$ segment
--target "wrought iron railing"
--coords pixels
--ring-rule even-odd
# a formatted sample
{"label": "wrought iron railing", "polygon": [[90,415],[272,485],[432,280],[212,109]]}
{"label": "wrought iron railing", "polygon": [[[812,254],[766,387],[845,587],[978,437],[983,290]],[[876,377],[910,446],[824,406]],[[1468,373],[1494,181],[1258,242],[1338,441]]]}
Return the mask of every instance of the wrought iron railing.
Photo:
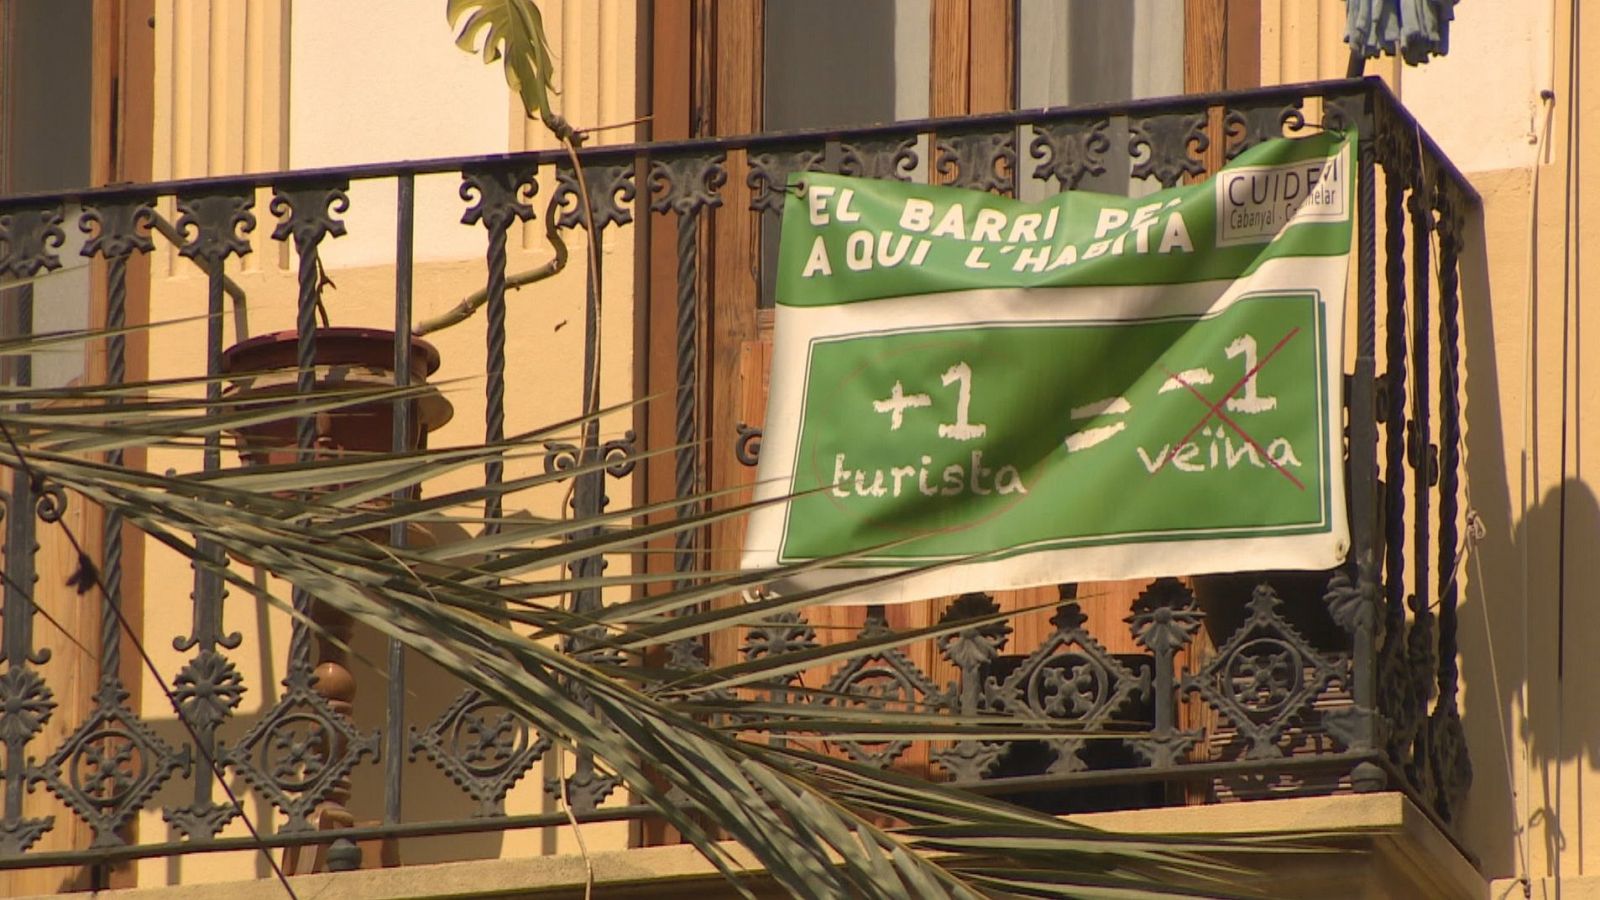
{"label": "wrought iron railing", "polygon": [[[92,236],[82,254],[105,259],[106,325],[125,322],[129,260],[154,250],[149,217],[162,201],[176,204],[181,253],[208,272],[208,374],[221,373],[225,265],[248,252],[257,189],[271,189],[276,241],[293,243],[298,259],[300,333],[313,332],[319,243],[336,230],[351,183],[383,179],[397,185],[395,331],[410,332],[415,181],[425,175],[460,173],[466,222],[483,225],[487,240],[486,317],[487,344],[485,437],[503,438],[509,345],[550,339],[506,333],[507,234],[535,214],[530,195],[541,171],[556,183],[545,213],[559,229],[593,228],[592,243],[643,218],[677,230],[675,315],[670,334],[675,404],[673,484],[649,486],[654,497],[691,496],[726,452],[701,455],[706,436],[736,435],[739,460],[752,461],[760,433],[744,423],[712,423],[706,410],[705,237],[732,224],[775,220],[789,172],[824,169],[886,178],[920,178],[1008,193],[1175,184],[1202,175],[1261,140],[1319,128],[1358,130],[1360,144],[1353,347],[1346,370],[1348,492],[1353,545],[1347,566],[1328,573],[1265,573],[1250,579],[1157,580],[1111,624],[1093,628],[1074,586],[1063,586],[1049,628],[985,624],[943,639],[935,649],[885,651],[833,669],[822,702],[882,703],[900,697],[961,715],[985,711],[1096,728],[1131,727],[1121,739],[945,743],[922,751],[930,774],[1061,810],[1107,803],[1165,803],[1306,792],[1404,790],[1443,825],[1455,819],[1470,778],[1458,705],[1456,619],[1462,498],[1460,304],[1463,220],[1478,203],[1470,188],[1381,83],[1353,81],[815,132],[595,148],[581,152],[591,208],[583,211],[567,156],[557,153],[467,158],[126,186],[0,200],[0,278],[26,279],[57,266],[61,230],[81,227]],[[170,676],[188,730],[162,737],[130,707],[120,665],[119,591],[126,570],[119,517],[105,515],[101,568],[111,592],[102,605],[97,684],[44,683],[34,615],[70,592],[63,584],[35,583],[35,548],[60,515],[62,497],[14,472],[6,496],[0,736],[4,749],[0,868],[111,863],[136,857],[565,825],[565,812],[506,810],[506,794],[547,752],[544,743],[472,690],[436,711],[409,710],[401,652],[392,646],[381,731],[355,730],[340,699],[317,692],[309,634],[297,624],[284,689],[261,715],[238,714],[244,681],[228,655],[247,639],[222,628],[222,588],[215,574],[196,574],[192,601],[159,598],[192,619],[177,645],[188,661]],[[616,465],[577,476],[573,502],[579,517],[603,508],[607,477],[627,473],[633,448],[586,427],[578,444],[551,448],[551,469],[608,458]],[[400,804],[408,783],[407,755],[437,764],[478,812],[431,822],[427,811]],[[546,786],[586,820],[638,817],[643,808],[603,804],[615,787],[580,753],[576,768]],[[212,758],[282,819],[259,837],[223,836],[238,812],[201,760]],[[69,851],[31,849],[58,821],[28,812],[27,795],[42,786],[89,826],[90,844]],[[317,810],[346,802],[351,770],[379,766],[376,825],[314,819]],[[799,616],[749,629],[739,647],[752,656],[801,649],[823,638]],[[269,743],[337,734],[325,759],[292,772],[263,764]],[[91,713],[59,739],[45,739],[62,691],[95,691]],[[855,759],[891,766],[916,742],[844,745]],[[947,619],[988,614],[996,600],[969,594],[947,604]],[[704,538],[687,532],[676,548],[676,567],[690,576]],[[164,841],[128,826],[153,805],[169,825]],[[582,340],[591,361],[600,341],[592,282]],[[126,378],[126,340],[109,340],[107,380]],[[884,609],[867,610],[860,627],[872,634],[891,627]],[[747,209],[723,203],[729,182],[751,188]],[[225,465],[219,436],[209,438],[204,468]],[[588,588],[571,598],[578,610],[599,606],[600,592]],[[355,865],[352,853],[331,852],[329,868]],[[396,371],[405,379],[407,351],[396,338]],[[500,738],[470,744],[461,737],[474,729]],[[1122,786],[1111,800],[1095,786]]]}

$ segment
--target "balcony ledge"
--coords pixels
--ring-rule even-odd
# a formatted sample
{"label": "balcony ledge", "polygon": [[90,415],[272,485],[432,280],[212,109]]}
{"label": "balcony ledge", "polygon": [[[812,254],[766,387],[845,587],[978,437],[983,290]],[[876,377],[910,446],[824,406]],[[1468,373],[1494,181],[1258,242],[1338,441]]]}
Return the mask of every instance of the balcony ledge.
{"label": "balcony ledge", "polygon": [[[1091,814],[1071,817],[1075,821],[1106,830],[1143,834],[1172,831],[1204,836],[1256,833],[1300,835],[1335,852],[1250,862],[1263,870],[1258,883],[1271,885],[1272,895],[1285,900],[1347,900],[1426,897],[1441,900],[1485,900],[1489,889],[1472,864],[1435,825],[1401,793],[1379,793],[1299,798]],[[295,894],[305,900],[336,897],[346,900],[388,900],[392,898],[532,898],[581,896],[586,868],[580,855],[488,860],[292,877]],[[608,898],[707,898],[732,896],[714,869],[690,846],[667,846],[595,853],[592,857],[596,891]],[[234,900],[280,900],[283,888],[272,879],[104,891],[95,900],[204,900],[222,895]],[[765,894],[760,867],[738,847],[733,857],[744,863],[758,892]],[[1351,853],[1364,853],[1356,865]]]}

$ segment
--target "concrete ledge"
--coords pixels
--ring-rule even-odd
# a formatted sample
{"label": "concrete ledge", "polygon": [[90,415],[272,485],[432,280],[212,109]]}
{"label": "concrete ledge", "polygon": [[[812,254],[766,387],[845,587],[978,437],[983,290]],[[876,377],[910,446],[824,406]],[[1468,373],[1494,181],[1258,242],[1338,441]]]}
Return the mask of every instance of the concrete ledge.
{"label": "concrete ledge", "polygon": [[[1349,900],[1365,899],[1487,900],[1489,886],[1447,838],[1400,793],[1383,793],[1273,800],[1092,814],[1072,818],[1088,826],[1133,834],[1176,833],[1219,836],[1258,833],[1298,836],[1328,852],[1249,858],[1247,864],[1261,872],[1254,886],[1281,900]],[[540,898],[581,896],[586,874],[585,860],[579,855],[476,861],[294,877],[291,882],[301,900],[391,900],[395,898]],[[693,898],[700,900],[732,896],[713,867],[689,846],[670,846],[592,853],[597,897]],[[282,900],[282,887],[268,880],[118,890],[97,893],[99,900]],[[752,878],[751,886],[762,894],[782,894],[740,847],[731,850]]]}

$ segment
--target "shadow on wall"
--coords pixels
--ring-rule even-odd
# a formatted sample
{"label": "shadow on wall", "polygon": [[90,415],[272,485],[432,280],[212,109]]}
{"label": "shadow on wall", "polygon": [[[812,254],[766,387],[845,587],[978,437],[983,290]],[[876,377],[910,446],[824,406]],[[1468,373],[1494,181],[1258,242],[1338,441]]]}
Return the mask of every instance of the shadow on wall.
{"label": "shadow on wall", "polygon": [[1594,604],[1593,588],[1600,580],[1600,502],[1587,482],[1570,478],[1545,494],[1527,516],[1516,538],[1527,541],[1530,552],[1528,620],[1527,713],[1518,724],[1517,740],[1526,746],[1530,759],[1529,802],[1537,805],[1530,822],[1533,840],[1542,842],[1547,859],[1555,859],[1570,848],[1585,848],[1585,772],[1600,767],[1600,693],[1592,688],[1600,676],[1600,660],[1586,639],[1600,633],[1600,611]]}
{"label": "shadow on wall", "polygon": [[[1600,657],[1583,643],[1585,635],[1600,634],[1600,610],[1592,601],[1593,588],[1600,580],[1600,500],[1585,481],[1568,477],[1536,498],[1531,495],[1542,479],[1537,460],[1555,461],[1562,432],[1557,421],[1539,422],[1536,403],[1526,476],[1523,459],[1507,457],[1523,441],[1510,436],[1524,433],[1524,406],[1542,396],[1537,374],[1523,396],[1521,369],[1509,371],[1501,384],[1482,214],[1468,224],[1462,258],[1463,329],[1466,354],[1465,464],[1472,508],[1483,522],[1484,534],[1467,552],[1460,609],[1460,646],[1464,695],[1463,714],[1475,777],[1461,817],[1460,834],[1489,878],[1514,876],[1521,870],[1520,856],[1528,854],[1536,871],[1545,871],[1547,860],[1584,843],[1584,784],[1563,764],[1600,767],[1600,692],[1582,687],[1600,681]],[[1560,345],[1534,347],[1534,373],[1562,351]],[[1519,813],[1516,792],[1526,773],[1529,813]],[[1543,385],[1543,397],[1560,393],[1560,383]],[[1523,294],[1503,299],[1506,304],[1521,305]],[[1513,406],[1501,406],[1501,397],[1518,398]]]}

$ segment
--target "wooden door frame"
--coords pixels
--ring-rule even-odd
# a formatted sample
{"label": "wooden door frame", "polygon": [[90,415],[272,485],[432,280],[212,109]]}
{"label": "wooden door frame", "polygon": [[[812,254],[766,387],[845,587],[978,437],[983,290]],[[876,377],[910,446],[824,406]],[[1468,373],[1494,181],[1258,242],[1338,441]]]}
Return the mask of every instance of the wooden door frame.
{"label": "wooden door frame", "polygon": [[[89,34],[89,187],[150,181],[152,173],[154,76],[153,0],[91,0]],[[58,727],[73,728],[91,713],[100,660],[92,648],[101,647],[101,599],[96,591],[82,597],[65,586],[66,576],[76,565],[76,551],[58,529],[40,527],[36,559],[40,576],[35,597],[72,636],[71,642],[55,644],[50,664],[54,678],[71,671],[71,681],[59,689]],[[135,868],[130,862],[103,867],[64,867],[14,871],[0,875],[0,894],[137,886]],[[13,76],[17,0],[0,0],[0,105],[0,141],[5,141],[5,165],[11,160]],[[137,634],[143,620],[142,536],[131,524],[125,527],[121,612]],[[145,254],[135,254],[127,266],[127,323],[148,322],[150,263]],[[67,509],[75,533],[91,557],[101,554],[104,514],[98,507],[72,500]],[[42,838],[35,850],[83,849],[92,835],[89,826],[74,816],[59,817],[56,826]],[[106,325],[107,264],[98,257],[89,263],[89,321],[92,328]],[[139,709],[143,676],[132,640],[124,636],[119,674],[131,709]],[[148,339],[142,331],[126,336],[128,381],[148,379]],[[84,379],[90,384],[105,379],[106,362],[104,342],[93,342],[84,349]],[[135,469],[144,466],[144,451],[129,450],[124,463]],[[26,810],[52,801],[42,791],[28,798]],[[9,186],[9,171],[0,180]]]}
{"label": "wooden door frame", "polygon": [[[643,59],[639,69],[650,80],[641,90],[650,105],[652,140],[753,133],[761,131],[764,0],[718,3],[713,0],[639,0]],[[723,215],[712,215],[712,232],[703,246],[711,263],[701,274],[703,305],[701,331],[711,352],[702,359],[701,421],[706,423],[704,469],[711,473],[739,465],[734,455],[737,399],[727,395],[729,378],[712,374],[737,372],[740,345],[759,336],[762,323],[755,310],[758,287],[747,262],[758,241],[745,210],[750,196],[742,178],[730,178],[723,194]],[[1012,33],[1020,0],[931,0],[929,115],[950,116],[1011,109],[1016,103],[1017,60]],[[1191,94],[1259,85],[1260,0],[1185,0],[1184,85]],[[668,217],[651,215],[648,258],[636,309],[636,394],[641,397],[671,397],[676,387],[674,347],[665,337],[674,334],[676,283],[675,235]],[[672,446],[671,404],[659,402],[638,408],[636,430],[650,447]],[[666,455],[649,461],[635,483],[637,500],[668,498],[674,487],[672,460]],[[743,172],[743,154],[734,152],[728,162],[730,172]]]}
{"label": "wooden door frame", "polygon": [[[641,0],[642,33],[648,36],[648,57],[639,68],[651,79],[643,94],[651,105],[652,140],[756,133],[762,129],[764,0],[719,3],[714,0]],[[747,414],[746,383],[761,380],[759,341],[770,333],[771,313],[757,310],[760,284],[749,262],[759,247],[760,223],[750,213],[743,151],[730,151],[721,209],[712,213],[701,240],[699,398],[703,487],[752,482],[755,474],[736,459],[737,429]],[[957,116],[1014,109],[1017,95],[1017,55],[1013,35],[1019,0],[931,0],[929,116]],[[636,396],[662,398],[637,407],[636,430],[651,448],[671,447],[676,383],[676,322],[677,272],[675,220],[665,215],[646,216],[648,256],[636,307]],[[1260,0],[1185,0],[1184,85],[1189,94],[1258,85]],[[656,502],[673,497],[676,485],[670,454],[647,461],[634,484],[636,502]],[[735,568],[744,525],[734,520],[711,528],[709,565],[718,571]],[[939,615],[943,602],[927,601],[893,611],[892,626]],[[931,643],[917,652],[916,662],[937,679],[950,675]],[[710,647],[713,658],[732,659],[737,651],[736,634],[715,635]],[[671,554],[657,553],[637,561],[640,568],[670,573]],[[652,844],[672,839],[668,830],[648,824],[635,838]],[[1042,595],[1020,599],[1026,603],[1050,600]]]}

